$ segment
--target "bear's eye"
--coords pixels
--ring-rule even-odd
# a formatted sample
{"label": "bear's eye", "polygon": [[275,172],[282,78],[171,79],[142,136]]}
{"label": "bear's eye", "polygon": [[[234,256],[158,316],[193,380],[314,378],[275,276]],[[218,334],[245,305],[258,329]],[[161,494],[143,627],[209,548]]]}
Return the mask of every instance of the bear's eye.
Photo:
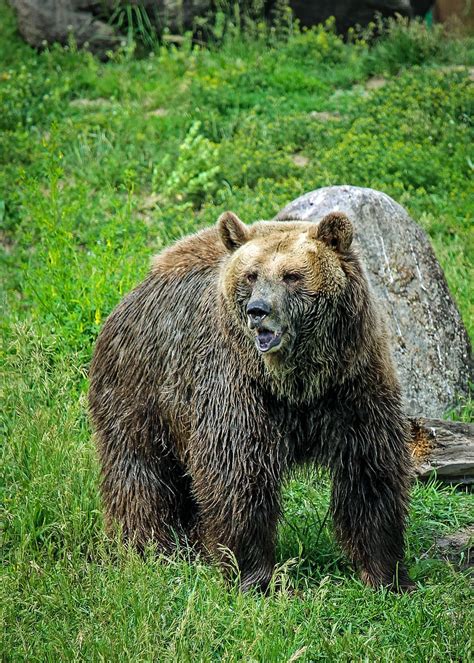
{"label": "bear's eye", "polygon": [[247,282],[252,284],[256,282],[258,276],[256,272],[250,272],[246,274],[246,278]]}
{"label": "bear's eye", "polygon": [[283,274],[283,281],[287,284],[295,284],[299,282],[302,278],[302,275],[298,273],[294,272],[290,272]]}

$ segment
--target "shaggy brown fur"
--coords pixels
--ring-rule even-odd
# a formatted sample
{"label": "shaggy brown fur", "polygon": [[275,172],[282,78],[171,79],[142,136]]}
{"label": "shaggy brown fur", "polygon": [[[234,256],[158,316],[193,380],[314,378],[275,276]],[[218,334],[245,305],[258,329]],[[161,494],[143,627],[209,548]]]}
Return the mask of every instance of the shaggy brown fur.
{"label": "shaggy brown fur", "polygon": [[409,580],[403,565],[404,532],[410,471],[407,429],[383,324],[352,242],[352,225],[344,214],[332,213],[318,225],[301,222],[259,222],[247,227],[232,213],[223,214],[217,226],[181,240],[156,257],[148,278],[124,299],[106,321],[98,340],[91,369],[90,405],[102,463],[102,491],[109,522],[120,522],[124,536],[140,547],[152,539],[165,551],[172,550],[177,541],[190,542],[222,563],[224,546],[232,551],[240,567],[242,587],[267,587],[274,567],[275,532],[280,512],[280,487],[285,473],[297,464],[313,462],[329,468],[333,480],[332,511],[338,538],[368,585],[409,586]]}

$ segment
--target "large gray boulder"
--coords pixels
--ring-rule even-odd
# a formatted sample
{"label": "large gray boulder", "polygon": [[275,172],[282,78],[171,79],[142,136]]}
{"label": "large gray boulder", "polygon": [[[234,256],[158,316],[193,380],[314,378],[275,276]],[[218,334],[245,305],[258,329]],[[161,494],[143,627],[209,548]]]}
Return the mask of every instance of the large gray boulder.
{"label": "large gray boulder", "polygon": [[384,193],[366,188],[346,186],[336,186],[319,189],[302,196],[289,204],[276,216],[277,220],[294,219],[318,222],[330,211],[344,211],[354,223],[356,241],[368,272],[370,281],[386,313],[394,355],[402,385],[408,414],[415,416],[440,417],[457,402],[458,396],[468,394],[469,382],[473,377],[470,341],[459,312],[449,292],[446,280],[425,233],[410,217],[405,209]]}

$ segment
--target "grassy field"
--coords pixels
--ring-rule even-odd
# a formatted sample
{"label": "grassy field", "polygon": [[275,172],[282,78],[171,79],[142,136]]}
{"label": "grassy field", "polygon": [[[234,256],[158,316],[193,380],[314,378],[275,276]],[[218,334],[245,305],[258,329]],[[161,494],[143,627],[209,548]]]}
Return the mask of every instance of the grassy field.
{"label": "grassy field", "polygon": [[473,207],[473,85],[465,65],[474,66],[474,40],[447,40],[418,26],[393,28],[391,36],[370,49],[363,40],[345,45],[326,28],[292,35],[266,33],[262,26],[208,49],[194,47],[188,38],[179,49],[166,47],[138,59],[129,43],[106,64],[71,47],[36,53],[20,41],[10,10],[0,1],[0,170],[2,381],[1,413],[4,521],[1,602],[3,614],[2,659],[8,661],[379,661],[468,661],[471,655],[470,579],[452,565],[436,558],[434,538],[474,522],[473,496],[432,484],[414,486],[408,536],[407,562],[419,590],[406,597],[364,588],[334,542],[327,514],[329,494],[326,477],[313,474],[293,478],[285,488],[285,514],[278,541],[279,577],[285,590],[266,597],[226,589],[216,568],[187,562],[186,550],[166,563],[152,553],[144,561],[104,536],[98,488],[98,467],[86,411],[87,373],[94,340],[105,317],[122,296],[145,275],[151,255],[179,236],[214,222],[222,210],[233,209],[245,220],[268,218],[301,193],[326,185],[347,183],[381,189],[403,204],[429,234],[471,335],[474,331],[472,304]]}

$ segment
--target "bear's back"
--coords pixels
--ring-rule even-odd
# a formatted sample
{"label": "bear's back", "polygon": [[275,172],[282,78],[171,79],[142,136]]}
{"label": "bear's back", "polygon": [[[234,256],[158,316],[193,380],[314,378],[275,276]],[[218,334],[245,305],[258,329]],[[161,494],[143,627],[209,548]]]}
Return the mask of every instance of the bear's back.
{"label": "bear's back", "polygon": [[195,234],[185,237],[169,247],[152,259],[151,273],[169,278],[176,278],[198,272],[203,273],[218,269],[222,260],[226,254],[226,250],[220,239],[217,229],[213,227],[202,230]]}
{"label": "bear's back", "polygon": [[152,268],[146,279],[125,297],[108,317],[98,339],[91,368],[91,401],[94,405],[96,392],[108,392],[112,398],[117,397],[123,404],[143,400],[144,393],[170,393],[183,391],[182,381],[193,382],[191,373],[215,334],[215,316],[218,305],[217,285],[220,263],[226,252],[214,229],[206,229],[195,235],[187,237],[168,248],[153,259]]}

